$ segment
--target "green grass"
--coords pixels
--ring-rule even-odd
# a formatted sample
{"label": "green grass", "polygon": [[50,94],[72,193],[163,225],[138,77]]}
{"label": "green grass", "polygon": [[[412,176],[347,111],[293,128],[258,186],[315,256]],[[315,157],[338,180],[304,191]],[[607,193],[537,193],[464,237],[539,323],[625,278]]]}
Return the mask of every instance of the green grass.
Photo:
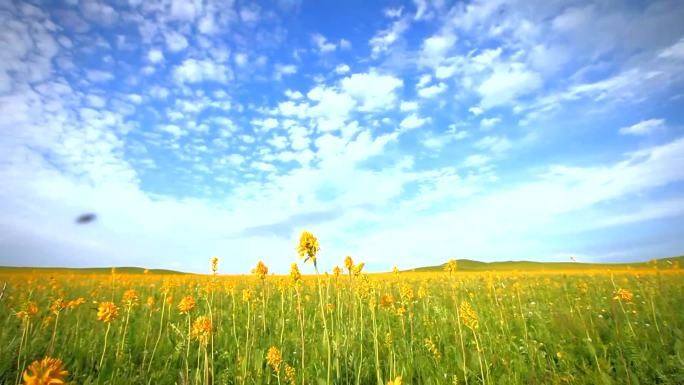
{"label": "green grass", "polygon": [[[618,263],[585,263],[563,262],[544,262],[522,261],[511,261],[483,262],[466,259],[457,259],[457,271],[479,272],[490,271],[543,271],[566,270],[590,270],[594,269],[598,270],[613,269],[640,268],[648,268],[653,266],[650,262]],[[656,259],[656,265],[660,268],[669,268],[677,261],[684,267],[684,256]],[[430,272],[443,271],[445,264],[440,265],[421,267],[405,271],[426,272]]]}
{"label": "green grass", "polygon": [[[71,273],[94,274],[111,274],[112,267],[86,268],[49,267],[22,267],[0,266],[0,273],[6,272],[9,273]],[[144,274],[145,268],[135,267],[116,267],[115,271],[119,273],[132,274]],[[183,272],[164,269],[149,269],[148,274],[159,274],[163,275],[176,274],[189,274]]]}
{"label": "green grass", "polygon": [[[680,385],[684,383],[684,282],[681,270],[652,268],[612,274],[606,271],[572,274],[467,273],[450,276],[445,273],[380,274],[321,278],[322,289],[319,293],[316,279],[308,278],[296,289],[272,275],[263,282],[253,277],[219,277],[216,285],[210,285],[212,277],[193,275],[92,274],[76,280],[72,269],[63,274],[48,270],[37,273],[0,272],[0,281],[10,281],[0,305],[0,384],[13,384],[29,363],[48,354],[63,360],[71,382],[83,385],[108,384],[213,384],[288,385],[283,375],[286,363],[296,370],[298,384],[325,384],[329,372],[334,385],[383,385],[400,375],[404,384],[568,384],[657,384]],[[188,336],[188,322],[205,315],[213,319],[213,338],[206,347]],[[109,326],[96,318],[98,302],[113,301],[119,306],[119,316]],[[265,355],[271,345],[281,350],[283,361],[279,376],[266,364]],[[459,316],[458,310],[465,301],[472,305],[479,325],[472,331]],[[50,307],[58,297],[69,300],[80,297],[86,300],[82,305],[55,313]],[[198,302],[190,316],[179,313],[178,302],[189,294]],[[127,289],[135,289],[140,298],[127,314],[122,297]],[[28,320],[21,320],[15,313],[26,308],[30,300],[40,311]],[[618,288],[630,290],[634,299],[623,302],[613,299]],[[322,316],[319,294],[332,308]],[[328,362],[327,339],[333,348]],[[311,266],[304,266],[302,272],[311,272]],[[243,291],[252,293],[246,302]]]}

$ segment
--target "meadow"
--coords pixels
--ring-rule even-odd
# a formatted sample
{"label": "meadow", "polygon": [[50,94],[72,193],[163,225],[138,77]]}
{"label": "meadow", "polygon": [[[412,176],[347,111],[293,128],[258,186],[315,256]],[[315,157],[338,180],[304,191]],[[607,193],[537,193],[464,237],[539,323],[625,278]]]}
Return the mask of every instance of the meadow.
{"label": "meadow", "polygon": [[[0,384],[362,384],[684,384],[684,275],[678,265],[649,265],[611,269],[559,269],[551,271],[462,271],[455,260],[433,271],[365,274],[362,265],[348,257],[331,272],[318,272],[313,263],[293,264],[289,276],[268,275],[268,267],[258,261],[251,275],[237,276],[121,272],[0,270],[0,291],[7,281],[0,303]],[[302,255],[315,263],[317,243],[304,242]],[[218,258],[211,261],[213,272],[218,272]]]}

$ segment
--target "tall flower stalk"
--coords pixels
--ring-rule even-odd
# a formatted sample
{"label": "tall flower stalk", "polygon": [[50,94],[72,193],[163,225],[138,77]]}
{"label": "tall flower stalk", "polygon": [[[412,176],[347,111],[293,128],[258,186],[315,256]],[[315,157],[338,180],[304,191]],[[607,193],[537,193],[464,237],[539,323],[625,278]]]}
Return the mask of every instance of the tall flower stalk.
{"label": "tall flower stalk", "polygon": [[320,273],[317,267],[317,252],[321,249],[317,238],[311,233],[307,231],[303,231],[300,237],[300,240],[297,249],[300,258],[304,258],[304,262],[310,260],[313,262],[316,273],[319,298],[319,305],[324,328],[324,337],[326,345],[327,357],[327,367],[326,384],[331,384],[331,351],[330,336],[328,331],[327,320],[324,307],[322,284],[321,283]]}

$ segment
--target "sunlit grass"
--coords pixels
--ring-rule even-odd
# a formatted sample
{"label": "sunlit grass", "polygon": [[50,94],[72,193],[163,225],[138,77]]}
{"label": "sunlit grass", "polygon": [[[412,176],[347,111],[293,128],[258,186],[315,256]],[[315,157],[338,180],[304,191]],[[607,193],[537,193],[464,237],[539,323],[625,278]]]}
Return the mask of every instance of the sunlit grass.
{"label": "sunlit grass", "polygon": [[[314,267],[293,265],[290,276],[268,275],[268,268],[260,261],[251,276],[130,274],[112,271],[107,274],[68,272],[0,273],[0,284],[8,282],[0,307],[0,384],[34,380],[40,370],[78,384],[441,384],[684,384],[684,276],[678,267],[664,268],[655,266],[615,270],[572,270],[525,272],[461,272],[454,262],[439,272],[367,274],[350,257],[344,261],[346,274],[339,268],[331,274],[302,275],[301,271],[316,274]],[[314,262],[317,241],[306,238],[303,256]]]}

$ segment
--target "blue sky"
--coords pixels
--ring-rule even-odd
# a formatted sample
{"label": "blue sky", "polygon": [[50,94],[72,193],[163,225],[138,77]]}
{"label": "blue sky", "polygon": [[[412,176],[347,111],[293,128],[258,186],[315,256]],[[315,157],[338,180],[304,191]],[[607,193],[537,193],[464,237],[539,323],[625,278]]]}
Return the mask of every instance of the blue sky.
{"label": "blue sky", "polygon": [[[684,253],[684,25],[682,1],[478,1],[349,2],[278,0],[266,2],[226,1],[87,1],[41,2],[0,0],[0,265],[71,266],[135,265],[207,272],[211,255],[220,256],[223,273],[246,273],[260,258],[275,272],[284,272],[296,260],[295,247],[301,229],[314,231],[321,243],[320,265],[327,270],[350,255],[376,271],[441,263],[450,258],[489,260],[610,261],[641,260]],[[75,226],[74,218],[85,212],[97,213],[97,222]]]}

